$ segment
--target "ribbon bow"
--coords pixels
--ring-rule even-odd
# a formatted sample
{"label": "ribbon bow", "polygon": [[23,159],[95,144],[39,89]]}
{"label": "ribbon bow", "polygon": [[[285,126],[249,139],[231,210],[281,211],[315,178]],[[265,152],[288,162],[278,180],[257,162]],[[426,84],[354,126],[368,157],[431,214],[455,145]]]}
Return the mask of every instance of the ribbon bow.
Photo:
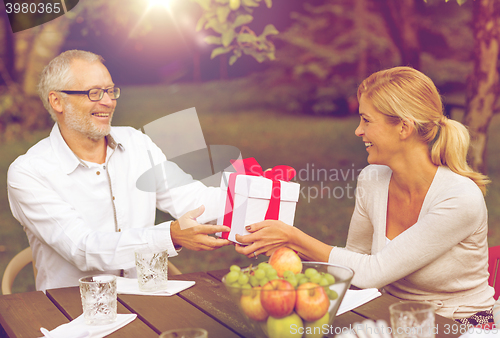
{"label": "ribbon bow", "polygon": [[[229,178],[226,202],[223,224],[231,228],[234,204],[235,184],[237,175],[261,176],[266,178],[272,180],[272,190],[269,206],[264,219],[273,219],[277,220],[279,217],[279,211],[281,196],[281,181],[289,182],[294,177],[296,173],[295,169],[289,166],[281,165],[277,166],[265,171],[262,170],[262,168],[255,158],[248,158],[240,160],[231,160],[231,163],[237,172],[230,174]],[[230,233],[226,232],[222,234],[222,238],[227,239]]]}

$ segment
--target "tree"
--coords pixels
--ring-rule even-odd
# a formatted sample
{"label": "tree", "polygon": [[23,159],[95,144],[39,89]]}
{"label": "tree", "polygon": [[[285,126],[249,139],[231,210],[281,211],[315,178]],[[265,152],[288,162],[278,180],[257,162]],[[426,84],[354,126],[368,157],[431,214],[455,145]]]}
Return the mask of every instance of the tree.
{"label": "tree", "polygon": [[[391,50],[390,44],[380,43],[387,32],[383,31],[370,13],[374,8],[366,9],[375,4],[369,0],[343,1],[323,0],[323,5],[315,7],[305,2],[306,14],[293,13],[297,23],[277,37],[289,44],[287,51],[295,49],[295,53],[287,53],[293,56],[294,60],[288,60],[293,73],[297,76],[308,74],[317,80],[316,89],[310,96],[318,98],[318,92],[325,92],[325,88],[347,88],[344,78],[341,85],[334,83],[332,74],[338,74],[338,66],[347,67],[356,63],[356,74],[358,79],[363,76],[370,70],[368,53],[372,53],[382,46],[386,46],[386,50]],[[463,122],[470,129],[471,141],[470,163],[474,169],[483,172],[487,172],[486,157],[487,130],[495,109],[500,90],[498,68],[498,63],[500,44],[500,3],[496,0],[474,0],[473,5],[474,49],[473,56],[474,68],[467,81],[465,112]],[[421,68],[419,34],[420,24],[415,14],[416,0],[386,0],[383,6],[377,2],[380,11],[383,15],[392,41],[400,51],[401,64],[412,66],[417,69]],[[456,60],[452,60],[462,70],[466,68]],[[457,0],[458,5],[462,5],[467,0]],[[343,26],[341,30],[335,30],[335,26]],[[325,22],[325,16],[330,16],[330,20]],[[213,0],[221,3],[229,0]],[[326,109],[332,109],[331,105],[327,105]],[[211,0],[194,0],[199,2]],[[388,10],[380,10],[381,6]],[[332,95],[331,89],[328,95]]]}
{"label": "tree", "polygon": [[420,52],[421,48],[418,35],[418,24],[415,6],[415,0],[386,0],[382,6],[386,8],[380,10],[385,19],[388,29],[393,41],[400,51],[402,65],[410,66],[416,69],[420,69]]}
{"label": "tree", "polygon": [[[206,43],[218,46],[212,52],[211,57],[212,59],[222,54],[233,53],[229,58],[229,64],[233,65],[243,54],[250,55],[255,58],[258,62],[275,59],[275,46],[268,38],[268,36],[279,34],[273,24],[267,25],[259,36],[248,26],[253,20],[253,12],[256,7],[259,7],[262,0],[191,0],[197,3],[202,7],[203,12],[197,24],[196,30],[200,31],[203,29],[211,31],[214,34],[206,37]],[[272,8],[272,0],[263,0],[268,8]]]}
{"label": "tree", "polygon": [[499,84],[498,63],[500,39],[500,3],[495,0],[475,0],[473,4],[474,8],[474,35],[475,39],[474,50],[474,70],[468,80],[464,121],[465,125],[467,125],[471,134],[471,146],[470,161],[474,169],[483,172],[487,172],[487,133],[490,122],[493,115],[500,91]]}
{"label": "tree", "polygon": [[41,26],[36,27],[9,35],[10,29],[7,18],[4,14],[0,19],[2,23],[2,44],[13,52],[13,72],[9,72],[8,61],[12,60],[5,51],[5,57],[0,64],[0,74],[6,86],[0,89],[0,142],[18,137],[49,125],[50,118],[36,95],[36,86],[40,72],[47,63],[58,54],[68,32],[69,20],[63,17],[50,21]]}

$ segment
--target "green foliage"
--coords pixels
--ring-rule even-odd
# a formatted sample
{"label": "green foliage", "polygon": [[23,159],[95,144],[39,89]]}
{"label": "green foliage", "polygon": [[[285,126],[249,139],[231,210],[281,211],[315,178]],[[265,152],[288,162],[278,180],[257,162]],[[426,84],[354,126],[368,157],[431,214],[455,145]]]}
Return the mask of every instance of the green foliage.
{"label": "green foliage", "polygon": [[[314,5],[309,2],[304,2],[304,11],[290,13],[294,23],[276,37],[285,42],[284,46],[277,51],[277,58],[280,66],[286,69],[286,74],[290,74],[294,83],[306,83],[309,87],[306,91],[307,97],[297,98],[296,111],[312,113],[317,115],[330,114],[339,108],[334,102],[340,98],[347,98],[355,96],[357,86],[361,80],[371,73],[382,68],[388,68],[400,62],[400,55],[389,34],[384,20],[378,11],[377,1],[325,0],[319,5]],[[306,107],[312,103],[312,108]]]}
{"label": "green foliage", "polygon": [[[232,65],[244,54],[254,57],[258,62],[262,62],[266,60],[275,60],[275,45],[267,38],[271,35],[276,35],[280,32],[271,24],[267,25],[261,34],[257,35],[248,25],[252,22],[254,18],[252,14],[254,9],[259,6],[263,0],[190,0],[199,4],[203,10],[203,14],[199,19],[196,26],[196,31],[200,31],[203,29],[212,31],[214,35],[207,36],[205,40],[208,44],[216,45],[211,55],[212,59],[222,54],[232,53],[229,59],[229,64]],[[272,4],[272,0],[264,0],[267,7],[271,8]]]}

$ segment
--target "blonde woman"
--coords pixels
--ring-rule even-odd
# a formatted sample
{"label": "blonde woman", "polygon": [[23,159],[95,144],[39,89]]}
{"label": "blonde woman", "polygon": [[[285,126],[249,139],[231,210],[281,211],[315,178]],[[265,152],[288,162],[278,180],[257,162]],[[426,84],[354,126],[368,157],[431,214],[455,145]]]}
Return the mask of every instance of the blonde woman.
{"label": "blonde woman", "polygon": [[358,89],[360,123],[355,132],[365,144],[370,165],[363,170],[358,180],[355,209],[351,220],[346,248],[332,247],[303,233],[297,226],[292,228],[279,221],[266,221],[249,226],[250,235],[236,237],[248,246],[236,246],[237,251],[251,257],[260,254],[269,254],[278,247],[287,246],[295,250],[305,259],[339,264],[351,267],[355,272],[353,284],[362,288],[377,287],[401,299],[433,302],[438,314],[472,325],[493,322],[492,310],[494,290],[488,284],[487,211],[483,195],[489,182],[485,176],[472,170],[465,161],[469,145],[469,133],[463,125],[444,116],[440,96],[433,82],[420,72],[408,67],[397,67],[376,73],[365,79]]}

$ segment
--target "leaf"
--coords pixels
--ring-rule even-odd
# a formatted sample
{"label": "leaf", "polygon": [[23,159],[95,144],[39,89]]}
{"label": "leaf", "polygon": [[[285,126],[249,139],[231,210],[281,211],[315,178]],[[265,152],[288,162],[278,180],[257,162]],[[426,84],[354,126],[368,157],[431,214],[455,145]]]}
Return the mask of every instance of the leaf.
{"label": "leaf", "polygon": [[211,59],[212,59],[219,55],[227,53],[232,50],[233,47],[218,47],[213,50],[211,54]]}
{"label": "leaf", "polygon": [[464,4],[467,0],[457,0],[457,2],[460,6]]}
{"label": "leaf", "polygon": [[253,16],[248,14],[243,14],[245,15],[239,15],[235,20],[233,24],[233,28],[235,28],[249,23],[253,21]]}
{"label": "leaf", "polygon": [[210,18],[204,28],[207,29],[211,28],[216,32],[222,34],[224,30],[219,23],[217,18]]}
{"label": "leaf", "polygon": [[259,5],[258,3],[253,0],[242,0],[242,4],[247,7],[258,7]]}
{"label": "leaf", "polygon": [[210,35],[212,36],[206,36],[205,39],[204,39],[207,44],[211,44],[218,45],[222,44],[222,40],[221,37]]}
{"label": "leaf", "polygon": [[204,14],[198,21],[196,25],[196,32],[200,32],[203,28],[203,27],[207,21],[207,19]]}
{"label": "leaf", "polygon": [[240,33],[239,35],[238,33],[237,41],[240,43],[251,43],[257,41],[257,37],[255,35],[248,33]]}
{"label": "leaf", "polygon": [[216,11],[217,12],[217,16],[220,23],[225,23],[229,14],[231,11],[231,9],[227,6],[219,6]]}
{"label": "leaf", "polygon": [[239,57],[240,56],[234,55],[232,55],[229,59],[229,65],[231,65],[231,66],[236,62]]}
{"label": "leaf", "polygon": [[228,47],[231,43],[233,40],[235,36],[235,33],[233,29],[230,29],[223,32],[221,40],[224,47]]}
{"label": "leaf", "polygon": [[273,24],[268,24],[264,29],[263,33],[259,36],[261,37],[265,37],[269,35],[275,35],[279,34],[279,32],[275,27]]}
{"label": "leaf", "polygon": [[265,0],[265,2],[268,8],[271,8],[272,6],[272,0]]}

